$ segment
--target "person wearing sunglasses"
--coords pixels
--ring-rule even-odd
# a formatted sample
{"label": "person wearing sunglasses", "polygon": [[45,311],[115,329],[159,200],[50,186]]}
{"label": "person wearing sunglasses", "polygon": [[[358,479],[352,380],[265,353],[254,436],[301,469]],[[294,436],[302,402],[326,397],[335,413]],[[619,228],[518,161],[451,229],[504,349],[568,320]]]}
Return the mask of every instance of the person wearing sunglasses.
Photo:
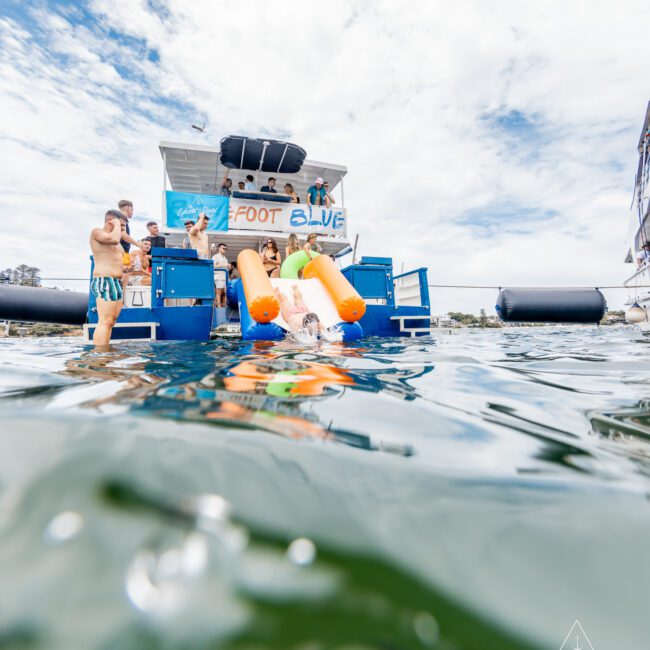
{"label": "person wearing sunglasses", "polygon": [[280,277],[281,257],[276,241],[270,237],[269,239],[265,241],[264,247],[260,255],[262,261],[266,272],[269,277],[277,278]]}
{"label": "person wearing sunglasses", "polygon": [[215,307],[226,307],[226,274],[216,269],[225,269],[231,272],[232,266],[226,257],[227,249],[227,245],[223,243],[219,243],[217,247],[217,252],[212,258],[215,269],[214,275],[215,293]]}

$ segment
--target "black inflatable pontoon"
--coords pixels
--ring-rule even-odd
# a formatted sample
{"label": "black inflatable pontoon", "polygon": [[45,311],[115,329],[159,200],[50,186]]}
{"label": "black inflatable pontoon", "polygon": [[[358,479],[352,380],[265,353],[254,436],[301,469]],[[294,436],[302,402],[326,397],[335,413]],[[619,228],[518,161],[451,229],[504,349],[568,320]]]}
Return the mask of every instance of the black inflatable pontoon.
{"label": "black inflatable pontoon", "polygon": [[601,321],[605,314],[607,307],[603,294],[597,289],[510,289],[506,288],[501,290],[498,296],[496,307],[497,314],[505,322],[552,323],[573,323],[580,324],[597,323]]}
{"label": "black inflatable pontoon", "polygon": [[88,294],[37,287],[30,287],[14,285],[0,285],[0,319],[13,321],[36,322],[76,325],[83,325],[86,321],[88,306]]}
{"label": "black inflatable pontoon", "polygon": [[306,157],[306,151],[297,145],[275,140],[249,138],[242,136],[229,136],[222,139],[220,144],[221,148],[220,161],[226,168],[290,174],[299,172]]}

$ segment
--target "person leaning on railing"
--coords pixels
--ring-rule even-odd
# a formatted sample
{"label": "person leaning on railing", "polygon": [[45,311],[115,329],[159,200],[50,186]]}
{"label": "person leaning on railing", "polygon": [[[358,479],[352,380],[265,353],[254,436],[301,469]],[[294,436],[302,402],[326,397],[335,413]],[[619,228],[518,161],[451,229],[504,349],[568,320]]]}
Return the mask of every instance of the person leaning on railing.
{"label": "person leaning on railing", "polygon": [[277,180],[273,177],[269,177],[267,183],[267,185],[261,187],[260,192],[272,193],[276,194],[278,192],[274,188],[276,181]]}
{"label": "person leaning on railing", "polygon": [[637,253],[636,257],[637,267],[640,268],[647,265],[650,260],[650,241],[643,244],[642,249]]}
{"label": "person leaning on railing", "polygon": [[290,202],[295,203],[300,203],[300,199],[298,195],[296,193],[291,183],[286,183],[284,187],[284,190],[286,194],[290,197]]}
{"label": "person leaning on railing", "polygon": [[324,181],[321,177],[315,179],[314,185],[310,186],[307,191],[307,205],[314,205],[319,206],[323,205],[329,208],[331,204],[330,200],[323,185]]}

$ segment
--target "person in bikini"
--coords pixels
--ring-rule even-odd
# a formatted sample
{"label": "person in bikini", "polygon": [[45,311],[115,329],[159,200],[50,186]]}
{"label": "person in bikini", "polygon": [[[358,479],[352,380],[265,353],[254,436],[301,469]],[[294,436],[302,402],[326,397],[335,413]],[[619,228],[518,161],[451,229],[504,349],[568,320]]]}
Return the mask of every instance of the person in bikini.
{"label": "person in bikini", "polygon": [[314,312],[310,312],[305,304],[301,293],[297,285],[293,285],[293,305],[279,288],[275,288],[274,293],[280,304],[281,315],[289,327],[292,334],[304,329],[312,336],[316,336],[327,329],[320,321],[319,317]]}
{"label": "person in bikini", "polygon": [[276,241],[271,238],[265,242],[265,246],[260,255],[264,268],[268,276],[275,278],[280,277],[281,258]]}
{"label": "person in bikini", "polygon": [[113,327],[119,315],[123,305],[123,289],[122,284],[124,251],[120,242],[126,230],[126,219],[122,213],[116,210],[108,210],[105,215],[103,228],[96,228],[92,230],[90,237],[90,245],[94,262],[93,277],[91,283],[91,293],[96,299],[98,322],[93,335],[93,341],[96,347],[105,347],[109,344]]}

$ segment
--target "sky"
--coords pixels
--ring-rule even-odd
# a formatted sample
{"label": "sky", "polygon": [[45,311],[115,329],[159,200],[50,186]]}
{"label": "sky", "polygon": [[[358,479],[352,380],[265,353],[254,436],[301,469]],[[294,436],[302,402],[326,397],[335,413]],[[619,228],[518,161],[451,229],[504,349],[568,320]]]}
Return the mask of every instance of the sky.
{"label": "sky", "polygon": [[[346,165],[345,198],[351,237],[358,233],[360,254],[393,257],[397,270],[426,266],[433,284],[516,286],[597,286],[619,284],[634,271],[624,260],[639,135],[650,94],[650,67],[643,55],[647,32],[647,1],[552,1],[354,1],[332,0],[324,5],[304,1],[137,0],[43,1],[1,0],[0,13],[0,268],[24,263],[39,267],[46,278],[85,278],[89,270],[88,233],[122,197],[135,202],[134,235],[145,235],[145,221],[161,217],[162,164],[157,145],[161,139],[214,145],[228,133],[284,139],[300,144],[312,159]],[[493,314],[496,290],[431,289],[432,312],[487,310]],[[621,308],[628,290],[605,291],[610,308]],[[49,283],[84,290],[84,283],[58,281]],[[206,132],[198,134],[190,125],[206,121]]]}

